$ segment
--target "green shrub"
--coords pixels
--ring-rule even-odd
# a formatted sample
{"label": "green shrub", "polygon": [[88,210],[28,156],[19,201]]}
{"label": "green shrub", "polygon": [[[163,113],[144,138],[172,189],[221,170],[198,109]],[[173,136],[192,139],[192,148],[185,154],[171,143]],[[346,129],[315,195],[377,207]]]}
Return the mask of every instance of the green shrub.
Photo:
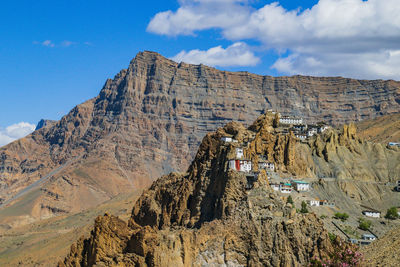
{"label": "green shrub", "polygon": [[302,201],[301,205],[301,209],[300,212],[303,213],[308,213],[307,205],[305,201]]}
{"label": "green shrub", "polygon": [[343,221],[346,221],[349,217],[350,216],[346,213],[342,213],[338,212],[336,213],[335,213],[334,217],[335,219],[339,219]]}
{"label": "green shrub", "polygon": [[396,207],[392,207],[388,209],[386,214],[385,217],[387,219],[389,219],[394,220],[399,218],[398,211],[397,213],[397,209]]}
{"label": "green shrub", "polygon": [[336,235],[332,233],[328,232],[329,240],[330,238],[331,242],[334,242],[336,239]]}
{"label": "green shrub", "polygon": [[291,196],[289,195],[287,199],[287,203],[289,203],[293,205],[294,203],[294,202]]}
{"label": "green shrub", "polygon": [[324,219],[328,217],[324,214],[319,217],[322,219]]}
{"label": "green shrub", "polygon": [[358,227],[362,230],[369,230],[371,226],[371,221],[367,220],[363,218],[359,218],[358,223],[359,221],[359,225]]}

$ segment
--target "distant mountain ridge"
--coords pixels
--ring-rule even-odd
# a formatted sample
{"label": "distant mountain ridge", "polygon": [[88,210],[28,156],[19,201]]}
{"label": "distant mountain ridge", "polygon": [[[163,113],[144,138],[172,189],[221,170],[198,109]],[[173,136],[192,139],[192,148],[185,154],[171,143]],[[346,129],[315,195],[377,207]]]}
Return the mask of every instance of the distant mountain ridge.
{"label": "distant mountain ridge", "polygon": [[[133,188],[144,188],[156,177],[175,170],[185,170],[193,158],[201,139],[208,133],[233,120],[249,124],[267,109],[275,109],[283,113],[302,117],[308,122],[325,121],[336,125],[398,112],[400,108],[400,83],[395,81],[370,81],[349,79],[337,77],[309,77],[305,76],[279,77],[262,76],[243,72],[226,72],[202,65],[194,65],[173,62],[154,52],[140,52],[131,62],[128,68],[120,71],[112,80],[108,79],[98,96],[75,107],[57,123],[39,129],[30,135],[0,149],[0,197],[3,203],[35,181],[46,178],[44,183],[34,188],[8,208],[0,209],[0,223],[13,224],[18,217],[19,223],[89,208]],[[14,206],[24,201],[28,204],[16,212]],[[54,169],[58,170],[50,177],[45,177]],[[59,168],[67,163],[69,168]]]}

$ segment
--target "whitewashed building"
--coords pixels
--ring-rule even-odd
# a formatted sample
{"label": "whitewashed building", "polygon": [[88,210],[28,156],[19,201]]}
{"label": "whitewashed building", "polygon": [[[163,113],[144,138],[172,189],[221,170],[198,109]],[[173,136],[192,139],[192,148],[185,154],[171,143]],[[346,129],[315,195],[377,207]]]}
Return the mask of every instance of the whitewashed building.
{"label": "whitewashed building", "polygon": [[372,241],[376,240],[376,236],[375,236],[371,234],[363,234],[362,237],[363,240],[367,240]]}
{"label": "whitewashed building", "polygon": [[326,200],[321,200],[320,202],[320,206],[322,206],[335,207],[335,202]]}
{"label": "whitewashed building", "polygon": [[328,129],[329,129],[329,126],[325,125],[321,125],[320,127],[319,125],[318,132],[321,133],[322,133]]}
{"label": "whitewashed building", "polygon": [[290,193],[292,192],[292,188],[290,183],[281,183],[279,188],[281,193]]}
{"label": "whitewashed building", "polygon": [[307,130],[308,126],[309,125],[303,124],[297,124],[299,125],[294,125],[293,128],[294,131],[298,131],[303,132]]}
{"label": "whitewashed building", "polygon": [[252,169],[252,164],[251,160],[240,160],[240,171],[245,172],[250,172]]}
{"label": "whitewashed building", "polygon": [[393,142],[389,142],[388,145],[391,146],[395,146],[400,147],[400,143]]}
{"label": "whitewashed building", "polygon": [[237,171],[246,172],[250,172],[252,169],[252,165],[251,160],[241,159],[238,159],[234,160],[230,160],[229,163],[229,169],[232,169]]}
{"label": "whitewashed building", "polygon": [[279,123],[281,124],[296,125],[303,124],[303,120],[302,118],[298,118],[287,116],[282,116],[281,118],[280,116]]}
{"label": "whitewashed building", "polygon": [[297,180],[292,182],[294,185],[295,190],[299,192],[309,191],[310,189],[310,184],[306,182],[302,181],[299,181]]}
{"label": "whitewashed building", "polygon": [[307,136],[306,134],[296,134],[296,137],[301,140],[306,140]]}
{"label": "whitewashed building", "polygon": [[236,148],[235,153],[236,151],[236,158],[238,159],[243,158],[244,155],[243,148]]}
{"label": "whitewashed building", "polygon": [[270,183],[271,188],[275,191],[279,191],[280,187],[280,185],[276,183],[272,183],[271,185]]}
{"label": "whitewashed building", "polygon": [[232,137],[225,136],[221,138],[221,141],[225,142],[229,142],[228,143],[233,141]]}
{"label": "whitewashed building", "polygon": [[308,204],[311,206],[320,206],[320,200],[314,199],[310,200],[309,199]]}
{"label": "whitewashed building", "polygon": [[267,169],[268,170],[273,171],[275,170],[275,166],[274,163],[263,161],[259,161],[258,164],[258,168],[259,170],[263,169]]}
{"label": "whitewashed building", "polygon": [[317,129],[314,128],[310,128],[307,132],[307,136],[310,137],[315,136],[313,135],[317,134]]}
{"label": "whitewashed building", "polygon": [[374,210],[370,209],[372,210],[365,210],[361,213],[364,215],[368,217],[376,218],[380,218],[381,212]]}

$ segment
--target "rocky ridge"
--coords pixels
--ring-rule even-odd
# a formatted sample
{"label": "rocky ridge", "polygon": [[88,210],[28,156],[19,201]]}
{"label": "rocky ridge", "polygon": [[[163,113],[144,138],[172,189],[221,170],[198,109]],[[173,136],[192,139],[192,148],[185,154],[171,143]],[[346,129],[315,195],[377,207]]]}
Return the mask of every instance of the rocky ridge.
{"label": "rocky ridge", "polygon": [[323,229],[323,223],[312,214],[305,215],[297,214],[295,209],[290,205],[286,205],[269,187],[265,173],[259,177],[259,181],[253,190],[249,191],[245,189],[248,182],[245,174],[226,169],[227,162],[234,147],[224,145],[220,140],[221,136],[227,132],[240,134],[246,131],[243,126],[230,123],[225,128],[205,137],[192,164],[186,174],[172,173],[155,181],[151,187],[143,193],[134,207],[128,224],[114,216],[106,215],[96,219],[95,226],[88,239],[80,239],[77,244],[72,246],[70,254],[60,266],[92,266],[97,264],[127,266],[193,266],[216,265],[241,266],[303,266],[314,256],[324,255],[332,249],[327,232]]}
{"label": "rocky ridge", "polygon": [[175,170],[186,170],[201,139],[209,132],[233,120],[247,124],[255,119],[266,109],[275,109],[285,113],[301,116],[308,121],[324,120],[336,124],[398,112],[400,103],[400,83],[393,81],[364,81],[341,78],[327,78],[296,76],[290,77],[279,77],[261,76],[243,72],[236,73],[217,70],[203,65],[192,65],[174,62],[152,52],[141,52],[133,59],[128,67],[106,82],[98,96],[79,105],[55,124],[39,129],[29,136],[12,143],[0,149],[0,199],[4,203],[37,181],[43,181],[29,197],[22,200],[32,203],[31,208],[18,212],[11,211],[14,217],[0,214],[0,222],[10,225],[14,222],[28,221],[56,215],[53,211],[73,212],[92,207],[122,192],[135,188],[145,188],[154,178]]}
{"label": "rocky ridge", "polygon": [[[303,266],[308,264],[313,256],[325,256],[332,250],[332,246],[322,222],[315,214],[299,214],[291,204],[285,204],[285,198],[273,191],[269,185],[266,171],[260,170],[257,180],[249,180],[249,174],[228,169],[228,161],[233,158],[237,147],[244,147],[244,156],[250,159],[257,166],[258,157],[262,156],[275,163],[278,172],[295,174],[299,176],[312,174],[317,177],[324,173],[320,167],[322,160],[327,164],[322,168],[335,174],[338,181],[343,180],[342,173],[347,173],[349,179],[364,179],[364,175],[359,175],[355,170],[359,168],[353,165],[335,166],[342,156],[353,155],[355,162],[365,160],[365,149],[373,145],[360,139],[356,135],[354,125],[345,126],[339,131],[332,129],[311,139],[306,143],[299,141],[292,133],[284,134],[277,128],[278,114],[267,113],[261,116],[247,130],[242,124],[233,122],[204,137],[194,160],[185,174],[172,173],[155,181],[149,189],[144,192],[135,205],[128,223],[109,215],[101,216],[96,219],[95,226],[88,239],[81,238],[77,243],[71,247],[71,252],[59,266],[91,266],[95,265],[142,266],[192,266],[217,265],[240,266]],[[226,143],[220,140],[224,136],[231,136],[239,142]],[[385,153],[391,153],[399,160],[400,150],[392,151],[383,147]],[[380,179],[380,175],[374,172],[369,174],[369,179]],[[343,169],[336,173],[334,169]]]}

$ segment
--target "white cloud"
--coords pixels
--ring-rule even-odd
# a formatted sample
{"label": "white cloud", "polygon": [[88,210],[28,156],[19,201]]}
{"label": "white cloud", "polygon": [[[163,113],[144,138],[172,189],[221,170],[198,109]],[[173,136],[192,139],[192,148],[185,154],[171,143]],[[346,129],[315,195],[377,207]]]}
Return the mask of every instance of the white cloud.
{"label": "white cloud", "polygon": [[51,48],[55,47],[55,44],[50,40],[46,40],[42,42],[37,41],[33,41],[33,44],[37,45],[41,45],[47,47],[51,47]]}
{"label": "white cloud", "polygon": [[0,147],[5,145],[13,141],[23,137],[29,134],[34,131],[36,126],[32,124],[25,122],[19,122],[21,123],[14,124],[9,126],[4,129],[0,129]]}
{"label": "white cloud", "polygon": [[43,46],[51,47],[54,47],[56,45],[50,40],[46,40],[41,43]]}
{"label": "white cloud", "polygon": [[223,37],[228,40],[237,41],[254,40],[259,41],[263,49],[273,49],[279,55],[287,51],[289,55],[277,60],[272,67],[283,73],[299,73],[315,75],[335,75],[352,76],[360,78],[389,78],[400,79],[400,74],[397,70],[399,65],[400,37],[400,5],[398,0],[321,0],[310,9],[302,10],[286,10],[277,2],[266,5],[258,9],[254,9],[245,1],[219,1],[212,3],[212,1],[193,0],[191,1],[180,1],[181,6],[176,12],[168,11],[157,14],[149,24],[148,30],[155,33],[172,36],[186,34],[194,34],[198,31],[214,28],[220,30]]}
{"label": "white cloud", "polygon": [[[400,50],[395,51],[386,51],[357,54],[345,53],[309,54],[305,53],[299,54],[292,54],[286,57],[282,57],[275,62],[272,67],[282,72],[290,74],[317,75],[319,76],[334,75],[343,76],[362,79],[367,78],[376,79],[374,78],[389,79],[400,79],[398,71],[400,64]],[[328,67],[326,62],[329,62]]]}
{"label": "white cloud", "polygon": [[182,51],[173,57],[171,59],[177,62],[184,62],[194,64],[200,64],[200,63],[212,66],[254,66],[261,60],[253,54],[246,44],[242,42],[237,42],[230,46],[225,49],[220,46],[214,47],[207,50],[192,50],[188,52]]}
{"label": "white cloud", "polygon": [[77,44],[76,42],[71,42],[73,41],[64,40],[66,41],[61,42],[61,46],[66,47],[67,47]]}
{"label": "white cloud", "polygon": [[147,31],[158,34],[171,36],[184,35],[194,35],[194,31],[199,30],[203,30],[213,28],[228,28],[240,23],[244,23],[250,14],[250,10],[247,6],[240,4],[248,1],[234,0],[218,0],[214,1],[210,0],[180,0],[181,7],[175,12],[169,11],[161,12],[155,15],[150,22],[147,28]]}
{"label": "white cloud", "polygon": [[[56,43],[51,40],[46,40],[42,42],[37,41],[33,41],[33,44],[38,45],[39,45],[52,48],[57,47],[69,47],[74,45],[78,45],[80,43],[71,41],[68,40],[65,40],[59,43]],[[88,46],[92,44],[88,42],[83,42],[85,43],[83,44]]]}

